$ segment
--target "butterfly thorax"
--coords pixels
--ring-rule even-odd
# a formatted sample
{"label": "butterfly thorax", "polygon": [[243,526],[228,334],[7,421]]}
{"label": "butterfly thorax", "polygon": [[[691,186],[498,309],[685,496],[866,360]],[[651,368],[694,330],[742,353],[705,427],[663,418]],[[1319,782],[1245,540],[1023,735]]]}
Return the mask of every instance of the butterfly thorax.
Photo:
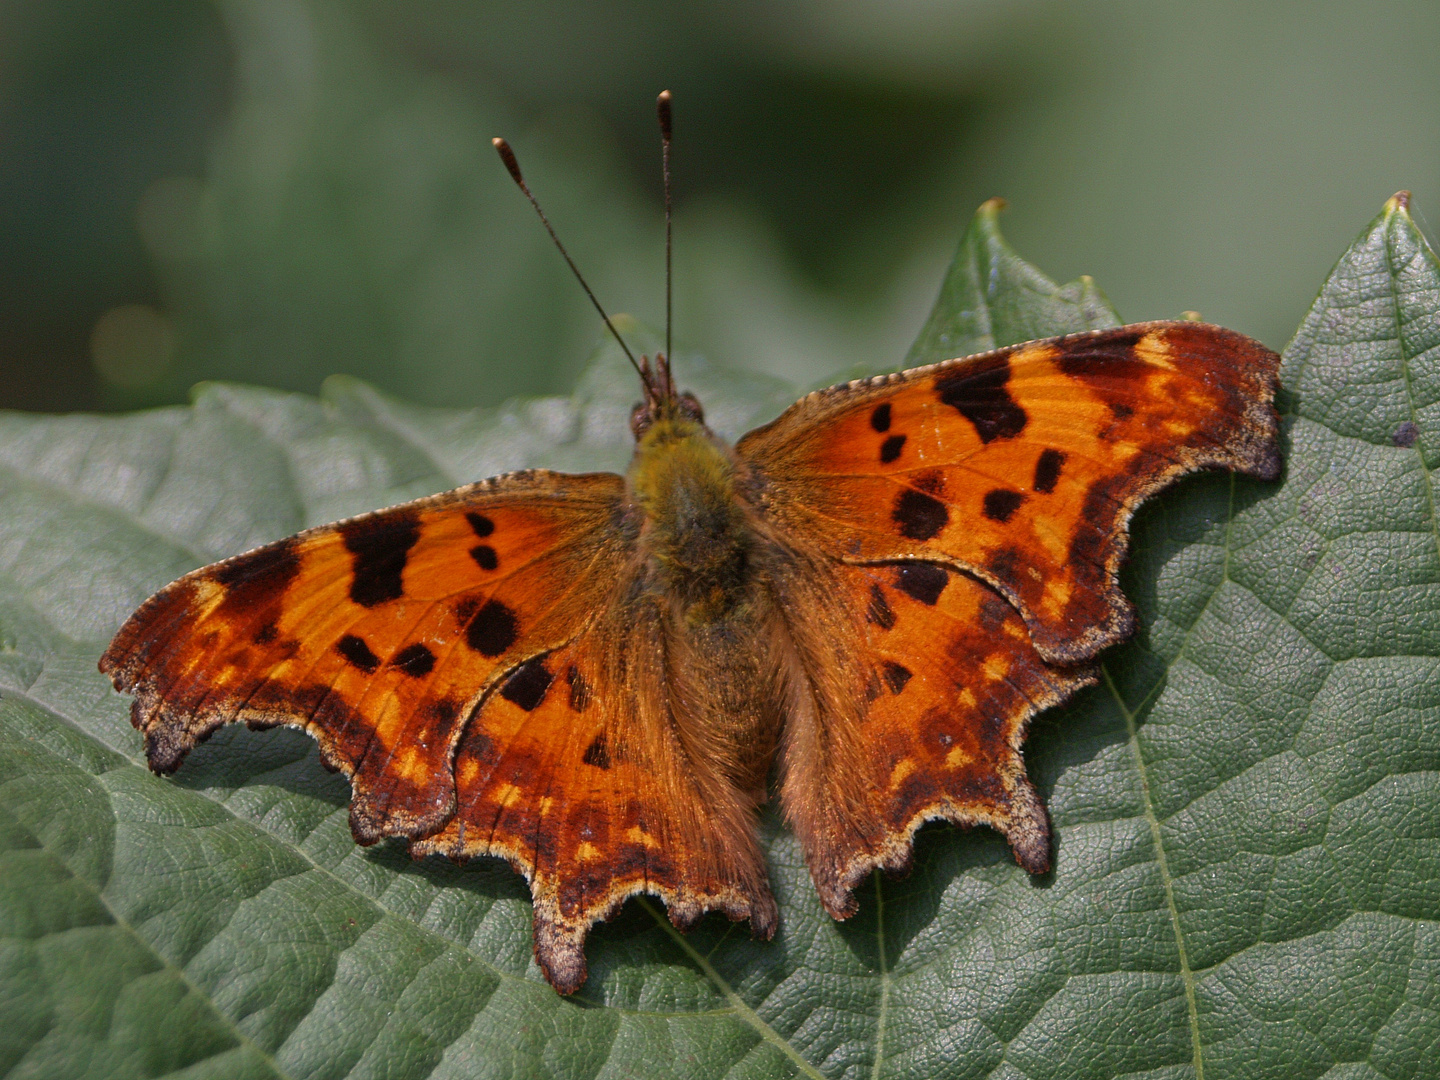
{"label": "butterfly thorax", "polygon": [[709,623],[726,617],[743,601],[747,586],[746,571],[752,539],[742,504],[737,496],[737,464],[730,450],[703,423],[682,415],[658,419],[640,435],[628,476],[631,499],[643,514],[642,541],[655,567],[660,585],[678,603],[690,623]]}

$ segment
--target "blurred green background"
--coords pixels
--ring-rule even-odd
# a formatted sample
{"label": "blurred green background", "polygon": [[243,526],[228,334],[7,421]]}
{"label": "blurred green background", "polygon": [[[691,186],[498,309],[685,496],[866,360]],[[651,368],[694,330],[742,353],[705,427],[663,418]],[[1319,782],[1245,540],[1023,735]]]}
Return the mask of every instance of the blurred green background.
{"label": "blurred green background", "polygon": [[681,5],[629,0],[482,3],[457,0],[3,0],[0,28],[0,405],[36,409],[117,409],[182,400],[195,380],[222,377],[312,392],[327,374],[346,371],[422,404],[470,405],[569,388],[600,329],[488,144],[494,133],[509,137],[534,188],[605,304],[658,325],[664,316],[655,93],[668,86],[676,95],[676,339],[719,362],[812,381],[851,364],[897,365],[933,299],[945,261],[975,205],[994,194],[1010,200],[1004,228],[1021,254],[1058,279],[1092,273],[1127,319],[1175,316],[1185,308],[1282,346],[1335,257],[1395,189],[1411,188],[1421,222],[1440,205],[1440,8],[1434,0],[1361,3],[1126,0],[697,0]]}

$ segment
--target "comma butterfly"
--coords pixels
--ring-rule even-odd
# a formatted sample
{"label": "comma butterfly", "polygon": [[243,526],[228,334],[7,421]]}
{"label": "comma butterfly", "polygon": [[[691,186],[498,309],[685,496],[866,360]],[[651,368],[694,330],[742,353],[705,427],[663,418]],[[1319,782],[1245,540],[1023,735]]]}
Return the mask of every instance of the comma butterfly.
{"label": "comma butterfly", "polygon": [[636,893],[660,896],[678,928],[718,910],[768,939],[778,922],[754,823],[774,763],[782,814],[798,835],[823,907],[838,920],[856,911],[855,887],[874,870],[905,870],[919,825],[933,819],[992,826],[1006,836],[1020,865],[1035,875],[1050,867],[1049,819],[1020,756],[1030,718],[1095,681],[1095,655],[1131,632],[1133,612],[1116,581],[1134,508],[1179,477],[1206,467],[1277,476],[1276,355],[1245,336],[1199,322],[1154,322],[1062,337],[848,383],[808,395],[731,448],[707,428],[699,401],[676,389],[665,353],[640,364],[643,400],[632,413],[635,453],[627,475],[521,471],[308,531],[187,574],[146,601],[117,634],[99,664],[134,700],[132,718],[156,773],[172,773],[197,743],[228,722],[302,727],[319,741],[322,762],[350,778],[352,834],[361,845],[402,836],[414,855],[501,856],[528,878],[534,901],[535,959],[561,994],[584,983],[586,934]]}

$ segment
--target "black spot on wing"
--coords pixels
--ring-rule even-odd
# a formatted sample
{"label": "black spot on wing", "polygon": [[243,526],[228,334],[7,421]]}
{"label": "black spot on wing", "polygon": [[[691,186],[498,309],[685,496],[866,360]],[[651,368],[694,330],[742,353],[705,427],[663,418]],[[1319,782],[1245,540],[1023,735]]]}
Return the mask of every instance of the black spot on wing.
{"label": "black spot on wing", "polygon": [[900,434],[889,437],[882,443],[879,456],[882,463],[891,463],[898,458],[907,439],[907,435]]}
{"label": "black spot on wing", "polygon": [[527,712],[532,711],[542,703],[554,677],[546,668],[542,659],[537,658],[526,662],[515,669],[500,688],[500,695]]}
{"label": "black spot on wing", "polygon": [[479,545],[470,549],[469,554],[480,567],[487,571],[494,571],[498,566],[498,558],[494,548],[489,545]]}
{"label": "black spot on wing", "polygon": [[913,673],[907,668],[900,664],[886,660],[883,664],[883,676],[892,693],[898,695],[910,680]]}
{"label": "black spot on wing", "polygon": [[605,733],[601,732],[587,748],[582,759],[585,764],[605,770],[611,768],[611,760],[608,750]]}
{"label": "black spot on wing", "polygon": [[460,705],[447,697],[430,702],[425,708],[423,714],[427,726],[422,737],[431,742],[448,743],[460,715]]}
{"label": "black spot on wing", "polygon": [[983,499],[983,512],[986,517],[1001,524],[1007,523],[1026,498],[1021,492],[1005,489],[994,489],[986,493]]}
{"label": "black spot on wing", "polygon": [[391,666],[400,670],[410,677],[421,677],[429,673],[434,667],[435,655],[425,644],[416,642],[405,647],[390,660]]}
{"label": "black spot on wing", "polygon": [[367,673],[372,673],[378,668],[380,661],[363,639],[353,635],[344,635],[336,645],[336,651],[351,665]]}
{"label": "black spot on wing", "polygon": [[437,725],[447,730],[453,725],[459,714],[459,705],[451,699],[443,698],[430,702],[426,710],[429,719]]}
{"label": "black spot on wing", "polygon": [[892,513],[893,520],[899,525],[901,534],[913,540],[928,540],[940,532],[949,522],[949,510],[943,502],[926,493],[907,488],[897,498]]}
{"label": "black spot on wing", "polygon": [[[1104,481],[1092,486],[1086,497],[1069,549],[1069,564],[1079,574],[1083,568],[1105,567],[1110,553],[1112,532],[1120,501]],[[1116,487],[1123,496],[1123,483],[1126,478],[1122,477]]]}
{"label": "black spot on wing", "polygon": [[300,559],[296,542],[290,538],[241,556],[219,566],[213,572],[214,580],[226,589],[225,606],[230,609],[249,609],[278,600],[299,571]]}
{"label": "black spot on wing", "polygon": [[569,704],[572,711],[583,712],[588,706],[591,700],[592,693],[588,683],[576,667],[572,665],[568,668],[566,677],[570,687]]}
{"label": "black spot on wing", "polygon": [[888,402],[876,407],[871,415],[870,422],[874,431],[883,433],[888,430],[891,424],[891,406]]}
{"label": "black spot on wing", "polygon": [[897,589],[920,602],[931,606],[935,605],[948,583],[949,573],[945,568],[934,564],[917,562],[904,564],[897,568],[895,585]]}
{"label": "black spot on wing", "polygon": [[870,601],[867,610],[867,620],[887,630],[893,627],[896,621],[894,613],[879,585],[872,584]]}
{"label": "black spot on wing", "polygon": [[412,513],[396,512],[346,523],[339,528],[344,544],[353,556],[350,598],[366,608],[403,596],[402,578],[409,551],[419,538],[419,521]]}
{"label": "black spot on wing", "polygon": [[479,724],[469,724],[465,729],[455,759],[469,758],[486,765],[494,766],[502,756],[494,741],[484,732]]}
{"label": "black spot on wing", "polygon": [[979,617],[982,628],[993,634],[1000,632],[1013,611],[1009,604],[998,595],[993,593],[987,593],[980,606]]}
{"label": "black spot on wing", "polygon": [[484,515],[473,512],[467,512],[465,516],[476,536],[483,538],[492,535],[495,529],[493,521]]}
{"label": "black spot on wing", "polygon": [[519,624],[514,612],[503,603],[492,599],[475,611],[466,628],[466,639],[471,648],[485,656],[496,657],[505,652],[514,642],[518,636]]}
{"label": "black spot on wing", "polygon": [[982,442],[987,444],[996,439],[1014,437],[1022,432],[1027,422],[1026,413],[1013,399],[1006,388],[1011,372],[1008,359],[1000,357],[944,373],[937,377],[934,386],[940,401],[955,408],[971,423]]}
{"label": "black spot on wing", "polygon": [[1047,448],[1040,456],[1036,465],[1033,481],[1033,491],[1040,493],[1052,493],[1058,480],[1067,455],[1060,451]]}
{"label": "black spot on wing", "polygon": [[1057,360],[1057,364],[1063,373],[1073,378],[1098,375],[1100,365],[1113,364],[1118,361],[1134,361],[1133,350],[1143,336],[1143,332],[1121,329],[1102,335],[1080,338],[1061,346]]}
{"label": "black spot on wing", "polygon": [[252,642],[263,645],[272,643],[278,637],[278,630],[275,623],[272,621],[266,623],[260,627],[252,637]]}

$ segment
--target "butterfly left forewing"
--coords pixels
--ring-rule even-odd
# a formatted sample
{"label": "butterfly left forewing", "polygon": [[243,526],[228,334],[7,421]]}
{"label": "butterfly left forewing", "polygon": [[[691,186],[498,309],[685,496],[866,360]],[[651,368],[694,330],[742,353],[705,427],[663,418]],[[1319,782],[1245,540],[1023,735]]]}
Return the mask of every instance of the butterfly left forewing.
{"label": "butterfly left forewing", "polygon": [[173,772],[193,746],[226,722],[298,726],[318,738],[324,763],[345,773],[352,781],[351,825],[357,840],[369,844],[386,835],[414,835],[443,823],[456,806],[450,758],[469,714],[490,686],[523,658],[558,646],[578,634],[593,616],[582,589],[607,587],[610,570],[629,550],[615,523],[623,481],[609,474],[578,476],[535,472],[513,474],[301,534],[188,574],[150,598],[123,626],[100,661],[118,688],[135,694],[132,721],[145,735],[148,760],[156,772]]}

